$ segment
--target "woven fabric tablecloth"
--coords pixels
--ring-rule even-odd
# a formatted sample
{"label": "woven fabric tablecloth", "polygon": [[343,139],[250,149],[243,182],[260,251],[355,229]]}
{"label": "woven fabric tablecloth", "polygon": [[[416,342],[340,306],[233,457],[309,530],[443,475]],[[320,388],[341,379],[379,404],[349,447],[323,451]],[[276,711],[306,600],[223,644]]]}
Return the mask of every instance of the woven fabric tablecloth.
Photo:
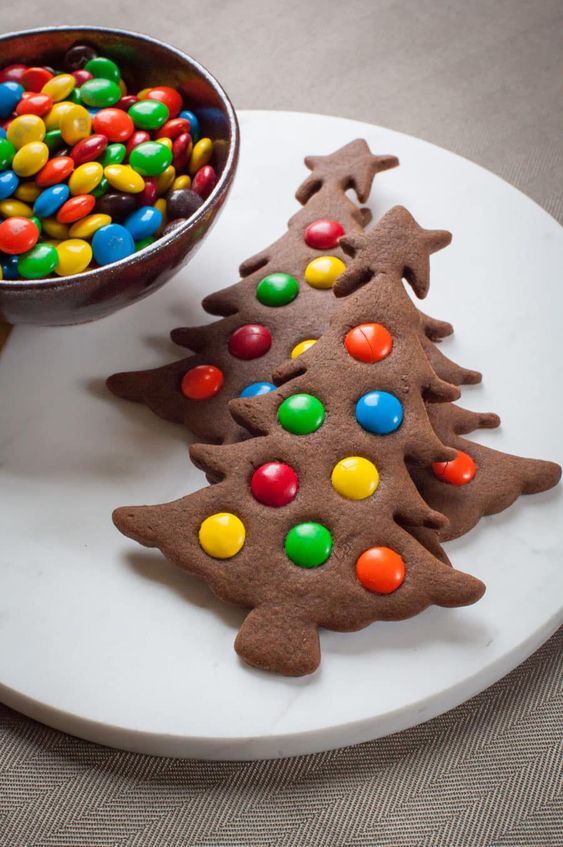
{"label": "woven fabric tablecloth", "polygon": [[[212,763],[151,758],[102,748],[53,731],[0,706],[0,847],[161,847],[168,845],[291,847],[360,845],[364,847],[557,847],[563,843],[559,787],[561,752],[561,634],[556,635],[518,669],[470,702],[417,728],[354,748],[280,761],[248,763]],[[561,102],[562,9],[560,0],[411,0],[186,0],[170,3],[147,0],[58,0],[57,4],[28,0],[1,8],[4,30],[63,23],[88,23],[142,30],[187,49],[215,72],[240,108],[274,108],[331,113],[380,124],[416,135],[465,155],[513,183],[561,220],[563,172]]]}

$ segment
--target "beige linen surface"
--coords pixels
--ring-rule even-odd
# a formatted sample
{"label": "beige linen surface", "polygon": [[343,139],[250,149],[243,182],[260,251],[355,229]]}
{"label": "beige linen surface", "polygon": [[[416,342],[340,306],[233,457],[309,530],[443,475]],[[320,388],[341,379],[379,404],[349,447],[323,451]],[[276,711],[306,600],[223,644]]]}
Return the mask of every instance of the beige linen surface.
{"label": "beige linen surface", "polygon": [[[0,847],[156,847],[178,845],[302,847],[311,845],[377,847],[558,847],[563,843],[559,785],[561,746],[561,633],[514,672],[468,703],[417,728],[357,747],[282,761],[250,763],[211,763],[154,758],[108,750],[50,730],[0,706]],[[1,2],[1,23],[4,31],[57,23],[87,23],[137,29],[169,41],[195,55],[222,80],[238,108],[294,109],[347,116],[408,132],[465,155],[513,183],[557,217],[562,218],[561,79],[563,8],[560,0],[313,0],[241,0],[136,0],[76,0]]]}

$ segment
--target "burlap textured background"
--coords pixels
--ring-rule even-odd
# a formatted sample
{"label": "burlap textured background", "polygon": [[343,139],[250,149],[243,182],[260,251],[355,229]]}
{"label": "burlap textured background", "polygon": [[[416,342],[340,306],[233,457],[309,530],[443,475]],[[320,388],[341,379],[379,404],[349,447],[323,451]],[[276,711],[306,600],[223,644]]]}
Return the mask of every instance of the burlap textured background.
{"label": "burlap textured background", "polygon": [[[161,847],[168,845],[228,847],[345,847],[559,847],[563,842],[559,786],[561,751],[561,633],[512,674],[461,707],[418,728],[358,747],[284,761],[256,763],[211,763],[151,758],[109,750],[57,733],[0,706],[0,847]],[[87,23],[135,28],[170,41],[194,54],[219,76],[239,108],[281,108],[337,114],[381,124],[425,138],[475,160],[518,186],[560,220],[563,216],[561,86],[563,11],[560,0],[269,0],[71,0],[0,3],[3,30],[59,23]]]}

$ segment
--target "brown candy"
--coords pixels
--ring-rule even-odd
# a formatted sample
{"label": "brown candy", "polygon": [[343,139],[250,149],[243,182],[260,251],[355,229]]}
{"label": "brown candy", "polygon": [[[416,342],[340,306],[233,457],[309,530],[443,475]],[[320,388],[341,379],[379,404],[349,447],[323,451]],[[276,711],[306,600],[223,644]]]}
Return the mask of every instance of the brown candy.
{"label": "brown candy", "polygon": [[167,196],[167,215],[169,219],[188,218],[192,216],[203,203],[203,199],[197,194],[188,188],[183,189],[176,189],[169,192]]}

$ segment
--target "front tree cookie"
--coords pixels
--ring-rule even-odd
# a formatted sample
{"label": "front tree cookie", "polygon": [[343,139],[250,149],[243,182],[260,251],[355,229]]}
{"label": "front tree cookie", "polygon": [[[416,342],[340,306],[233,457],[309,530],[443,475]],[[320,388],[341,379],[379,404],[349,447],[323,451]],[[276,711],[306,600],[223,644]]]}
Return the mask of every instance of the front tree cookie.
{"label": "front tree cookie", "polygon": [[453,460],[455,453],[438,439],[428,416],[426,401],[445,403],[458,397],[458,389],[436,376],[421,341],[421,317],[403,287],[404,275],[420,297],[428,288],[429,254],[450,242],[449,233],[422,230],[405,210],[396,208],[361,241],[346,241],[346,249],[354,254],[340,280],[349,295],[337,305],[326,334],[299,358],[298,375],[265,396],[231,401],[233,416],[253,436],[240,443],[193,446],[191,456],[217,484],[168,504],[117,509],[113,518],[118,529],[146,546],[158,547],[174,564],[205,580],[220,598],[251,609],[237,637],[235,649],[250,665],[293,676],[314,672],[320,661],[318,627],[351,632],[378,620],[398,620],[415,615],[429,605],[460,606],[477,601],[485,589],[480,580],[451,568],[432,531],[445,525],[445,518],[423,502],[410,476],[407,461],[422,465]]}

